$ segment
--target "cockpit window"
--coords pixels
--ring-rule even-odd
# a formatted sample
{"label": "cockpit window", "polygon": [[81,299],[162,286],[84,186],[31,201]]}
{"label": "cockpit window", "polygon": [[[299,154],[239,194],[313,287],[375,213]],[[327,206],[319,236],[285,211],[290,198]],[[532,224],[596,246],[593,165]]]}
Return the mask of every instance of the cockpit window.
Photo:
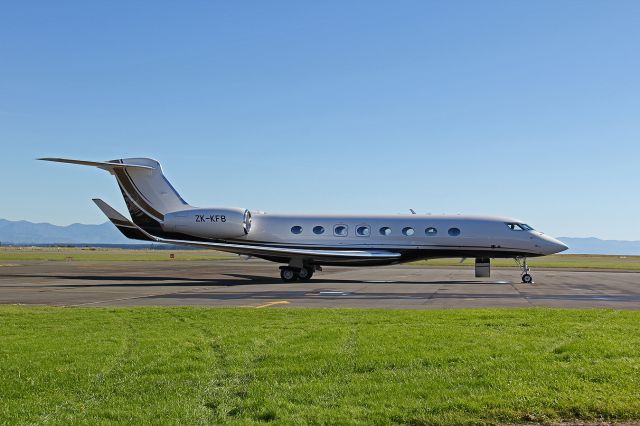
{"label": "cockpit window", "polygon": [[506,223],[507,226],[510,230],[515,231],[529,231],[534,229],[530,226],[526,224],[520,223]]}

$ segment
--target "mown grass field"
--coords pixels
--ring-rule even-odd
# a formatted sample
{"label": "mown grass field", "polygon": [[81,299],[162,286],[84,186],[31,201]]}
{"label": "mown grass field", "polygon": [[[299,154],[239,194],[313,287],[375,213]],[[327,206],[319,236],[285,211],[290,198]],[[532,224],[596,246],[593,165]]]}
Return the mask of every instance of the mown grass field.
{"label": "mown grass field", "polygon": [[[142,249],[96,248],[40,247],[0,247],[0,261],[19,261],[23,260],[32,261],[176,261],[196,261],[237,259],[237,255],[211,250],[164,250]],[[169,257],[174,253],[174,258]]]}
{"label": "mown grass field", "polygon": [[[237,259],[237,255],[211,250],[139,250],[106,248],[6,247],[0,247],[0,261],[143,261],[207,261]],[[571,255],[561,255],[532,258],[528,261],[532,267],[545,268],[607,269],[630,270],[640,270],[640,256]],[[460,259],[435,259],[410,263],[417,266],[473,266],[475,259],[467,259],[460,265]],[[517,267],[513,259],[493,259],[492,266],[498,267]],[[170,254],[174,254],[174,258],[170,258]]]}
{"label": "mown grass field", "polygon": [[640,419],[640,312],[597,310],[558,310],[544,309],[423,311],[156,308],[82,309],[0,306],[0,424],[256,424],[266,422],[281,424],[485,424],[607,420],[621,421]]}

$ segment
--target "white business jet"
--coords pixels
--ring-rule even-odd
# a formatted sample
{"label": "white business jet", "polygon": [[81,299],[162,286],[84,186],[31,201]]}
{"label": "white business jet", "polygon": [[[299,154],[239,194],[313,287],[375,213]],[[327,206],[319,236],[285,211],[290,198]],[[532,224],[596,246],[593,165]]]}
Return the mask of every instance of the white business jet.
{"label": "white business jet", "polygon": [[101,162],[86,161],[58,158],[42,158],[41,160],[92,166],[105,170],[115,176],[131,216],[131,221],[98,198],[93,200],[114,225],[128,238],[155,242],[206,248],[256,257],[283,264],[280,268],[282,281],[308,280],[324,265],[349,266],[365,266],[394,264],[423,259],[446,258],[475,258],[475,270],[477,278],[490,276],[490,258],[513,258],[520,265],[522,283],[532,283],[533,279],[527,264],[527,258],[560,253],[568,248],[565,244],[534,229],[521,221],[504,217],[455,215],[351,215],[347,216],[325,215],[289,215],[254,212],[240,208],[218,207],[200,208],[189,205],[177,192],[165,177],[158,161],[146,158],[130,158]]}

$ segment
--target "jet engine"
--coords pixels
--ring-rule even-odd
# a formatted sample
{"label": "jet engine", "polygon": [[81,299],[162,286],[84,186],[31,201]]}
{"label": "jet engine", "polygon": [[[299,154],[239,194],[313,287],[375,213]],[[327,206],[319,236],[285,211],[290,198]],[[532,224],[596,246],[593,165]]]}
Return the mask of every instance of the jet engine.
{"label": "jet engine", "polygon": [[166,214],[162,225],[163,229],[167,232],[186,234],[192,236],[214,239],[236,238],[244,236],[248,234],[251,228],[251,214],[247,209],[233,208],[204,208],[179,211]]}

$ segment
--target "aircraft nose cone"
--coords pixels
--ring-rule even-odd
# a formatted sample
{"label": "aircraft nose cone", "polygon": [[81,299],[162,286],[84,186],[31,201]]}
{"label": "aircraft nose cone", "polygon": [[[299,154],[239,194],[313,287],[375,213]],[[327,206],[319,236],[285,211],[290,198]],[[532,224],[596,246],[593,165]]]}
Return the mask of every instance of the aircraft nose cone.
{"label": "aircraft nose cone", "polygon": [[555,240],[555,238],[553,243],[554,253],[559,253],[564,251],[568,249],[569,247],[565,244],[558,240]]}
{"label": "aircraft nose cone", "polygon": [[546,235],[542,237],[544,254],[551,255],[549,254],[554,254],[562,252],[568,249],[569,247],[560,241]]}

